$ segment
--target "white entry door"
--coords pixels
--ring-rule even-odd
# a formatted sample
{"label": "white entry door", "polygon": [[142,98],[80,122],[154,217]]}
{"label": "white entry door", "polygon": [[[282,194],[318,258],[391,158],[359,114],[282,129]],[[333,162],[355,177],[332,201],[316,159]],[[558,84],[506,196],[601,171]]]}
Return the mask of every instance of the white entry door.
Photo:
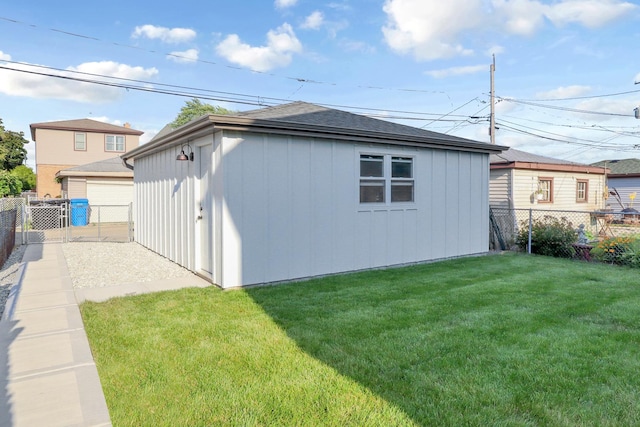
{"label": "white entry door", "polygon": [[200,264],[199,269],[204,273],[212,275],[213,271],[213,209],[212,186],[211,182],[212,174],[212,161],[213,149],[212,145],[206,145],[199,148],[199,179],[200,197],[198,222],[200,242]]}

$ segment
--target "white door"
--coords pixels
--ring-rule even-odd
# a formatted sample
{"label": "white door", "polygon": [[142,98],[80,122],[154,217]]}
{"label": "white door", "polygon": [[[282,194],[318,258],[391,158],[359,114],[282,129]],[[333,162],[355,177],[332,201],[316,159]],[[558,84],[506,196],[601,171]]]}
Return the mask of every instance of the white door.
{"label": "white door", "polygon": [[213,243],[213,204],[211,179],[212,175],[212,161],[213,149],[212,145],[199,147],[199,179],[200,197],[198,221],[200,244],[200,264],[199,269],[203,272],[212,275]]}

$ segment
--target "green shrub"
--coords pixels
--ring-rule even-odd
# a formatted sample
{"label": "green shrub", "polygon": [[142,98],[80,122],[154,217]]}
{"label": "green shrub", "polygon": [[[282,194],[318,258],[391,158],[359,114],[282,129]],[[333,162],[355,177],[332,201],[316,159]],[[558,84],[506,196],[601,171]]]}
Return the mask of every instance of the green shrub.
{"label": "green shrub", "polygon": [[[549,256],[567,258],[572,258],[575,252],[572,246],[577,240],[577,233],[572,224],[565,217],[559,218],[547,215],[541,218],[534,219],[532,225],[532,234],[531,253]],[[516,242],[520,249],[526,250],[528,241],[529,220],[521,222]]]}

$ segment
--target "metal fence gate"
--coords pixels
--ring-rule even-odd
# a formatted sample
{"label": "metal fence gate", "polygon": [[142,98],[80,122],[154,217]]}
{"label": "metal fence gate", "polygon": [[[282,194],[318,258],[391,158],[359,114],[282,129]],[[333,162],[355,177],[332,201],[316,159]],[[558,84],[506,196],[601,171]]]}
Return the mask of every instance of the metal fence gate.
{"label": "metal fence gate", "polygon": [[68,225],[68,205],[64,203],[59,205],[40,205],[26,206],[26,215],[23,216],[22,233],[23,231],[23,240],[26,244],[33,243],[43,243],[47,242],[58,243],[66,242],[66,233]]}
{"label": "metal fence gate", "polygon": [[74,199],[70,201],[63,199],[48,199],[0,198],[0,210],[16,209],[15,244],[44,243],[85,242],[99,241],[105,242],[129,242],[134,240],[133,205],[104,205],[74,204]]}

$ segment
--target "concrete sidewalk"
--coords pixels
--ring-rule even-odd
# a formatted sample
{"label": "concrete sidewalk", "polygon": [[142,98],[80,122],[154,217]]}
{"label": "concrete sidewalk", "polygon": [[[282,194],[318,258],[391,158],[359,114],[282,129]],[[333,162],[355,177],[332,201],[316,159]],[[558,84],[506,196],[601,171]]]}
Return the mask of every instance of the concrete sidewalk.
{"label": "concrete sidewalk", "polygon": [[34,244],[28,246],[23,257],[24,269],[19,284],[13,288],[3,318],[0,322],[0,426],[24,427],[41,426],[110,426],[111,422],[105,399],[79,311],[78,302],[86,299],[100,301],[113,297],[192,286],[204,287],[211,284],[195,276],[189,279],[160,281],[152,284],[128,284],[106,288],[77,290],[77,296],[73,288],[64,256],[60,244]]}

